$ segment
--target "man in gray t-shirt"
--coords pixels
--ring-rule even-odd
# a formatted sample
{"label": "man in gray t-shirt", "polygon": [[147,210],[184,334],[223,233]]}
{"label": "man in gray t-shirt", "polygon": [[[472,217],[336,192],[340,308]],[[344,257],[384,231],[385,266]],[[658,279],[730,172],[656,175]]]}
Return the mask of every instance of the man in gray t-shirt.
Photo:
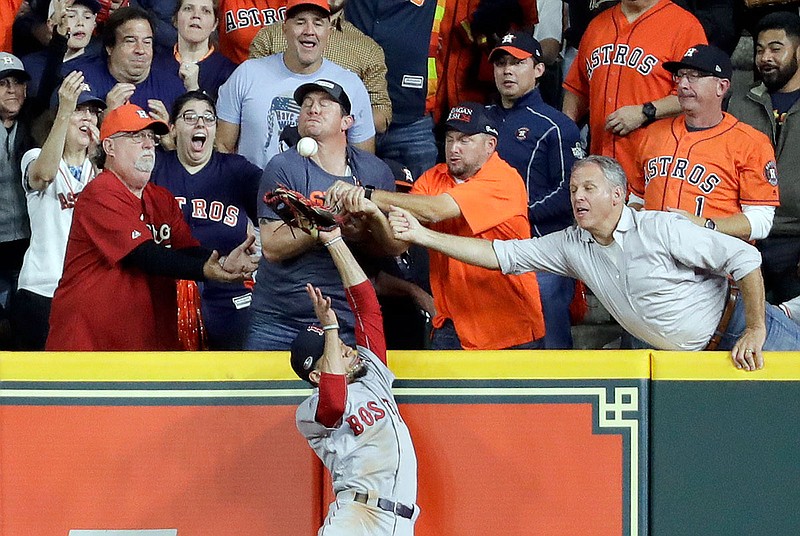
{"label": "man in gray t-shirt", "polygon": [[219,89],[218,110],[217,145],[220,151],[230,153],[237,152],[262,169],[282,150],[278,137],[284,128],[296,125],[300,105],[293,97],[294,90],[300,85],[319,79],[333,80],[345,89],[352,104],[351,111],[355,121],[348,133],[348,141],[358,149],[374,152],[375,132],[368,92],[356,74],[326,60],[322,56],[331,30],[329,9],[325,0],[293,0],[288,3],[283,29],[287,42],[286,52],[266,57],[244,61]]}
{"label": "man in gray t-shirt", "polygon": [[[269,207],[262,203],[259,208],[260,232],[263,256],[258,269],[251,308],[251,322],[245,345],[247,350],[287,350],[298,332],[314,320],[315,314],[305,295],[305,284],[311,282],[331,298],[341,326],[341,337],[349,344],[353,343],[353,315],[348,306],[335,266],[316,238],[285,225]],[[348,145],[346,134],[353,125],[350,100],[343,87],[329,80],[318,81],[300,86],[294,93],[294,100],[300,103],[298,129],[301,136],[312,138],[317,142],[317,152],[305,158],[293,148],[275,156],[264,169],[259,190],[259,198],[280,185],[297,191],[311,199],[323,199],[327,189],[338,179],[361,186],[369,185],[382,189],[395,190],[393,174],[384,162],[370,153]],[[387,253],[400,254],[406,247],[390,238],[388,229],[375,223],[383,220],[372,216],[378,207],[362,198],[353,200],[360,207],[348,207],[348,212],[360,214],[358,221],[344,226],[345,238],[351,243],[366,240],[375,242]]]}

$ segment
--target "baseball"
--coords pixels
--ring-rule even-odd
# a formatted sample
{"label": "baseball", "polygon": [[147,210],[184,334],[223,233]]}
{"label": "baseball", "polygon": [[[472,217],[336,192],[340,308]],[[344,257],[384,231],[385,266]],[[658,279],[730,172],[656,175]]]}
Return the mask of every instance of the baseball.
{"label": "baseball", "polygon": [[299,154],[304,157],[311,157],[315,155],[318,150],[318,146],[317,142],[313,138],[307,137],[302,137],[298,142],[296,148]]}

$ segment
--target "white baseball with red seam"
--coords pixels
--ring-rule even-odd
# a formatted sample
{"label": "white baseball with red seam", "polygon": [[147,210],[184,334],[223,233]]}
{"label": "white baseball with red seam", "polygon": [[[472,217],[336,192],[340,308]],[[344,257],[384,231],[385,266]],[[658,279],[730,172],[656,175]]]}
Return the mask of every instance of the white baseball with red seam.
{"label": "white baseball with red seam", "polygon": [[318,145],[315,139],[308,137],[302,137],[298,142],[296,148],[299,154],[304,157],[312,157],[317,153],[318,149]]}

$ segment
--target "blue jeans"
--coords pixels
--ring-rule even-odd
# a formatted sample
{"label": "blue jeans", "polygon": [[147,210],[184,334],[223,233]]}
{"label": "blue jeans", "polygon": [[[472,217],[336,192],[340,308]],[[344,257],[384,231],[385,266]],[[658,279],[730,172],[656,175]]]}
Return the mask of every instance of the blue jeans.
{"label": "blue jeans", "polygon": [[434,166],[437,162],[438,150],[433,131],[433,120],[430,115],[410,124],[391,124],[385,133],[378,135],[376,139],[376,152],[379,157],[394,160],[406,166],[411,172],[415,181],[423,173]]}
{"label": "blue jeans", "polygon": [[574,297],[575,285],[575,280],[571,278],[546,272],[537,272],[536,275],[538,283],[546,329],[544,344],[544,349],[573,349],[573,342],[571,328],[570,305]]}
{"label": "blue jeans", "polygon": [[[441,328],[434,329],[432,334],[431,345],[431,350],[462,350],[463,348],[453,323],[452,319],[447,319]],[[543,338],[507,348],[508,350],[523,349],[541,349],[543,346]]]}
{"label": "blue jeans", "polygon": [[[787,317],[780,309],[773,305],[766,303],[766,324],[767,335],[762,350],[767,351],[795,351],[800,350],[800,326]],[[736,342],[741,336],[746,326],[745,321],[743,300],[739,298],[726,330],[718,346],[718,350],[731,350]]]}
{"label": "blue jeans", "polygon": [[[274,351],[289,350],[293,341],[301,329],[306,328],[305,324],[297,322],[288,323],[284,320],[279,320],[265,313],[251,310],[249,327],[244,344],[244,350]],[[343,323],[340,318],[341,329],[339,333],[340,338],[348,345],[355,347],[355,338],[353,328]]]}

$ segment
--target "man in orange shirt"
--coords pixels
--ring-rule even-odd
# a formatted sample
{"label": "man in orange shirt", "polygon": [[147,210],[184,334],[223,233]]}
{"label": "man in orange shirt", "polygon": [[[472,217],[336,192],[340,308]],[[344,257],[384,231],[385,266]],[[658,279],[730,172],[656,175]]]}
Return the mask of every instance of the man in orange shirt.
{"label": "man in orange shirt", "polygon": [[[328,190],[328,203],[335,206],[346,196],[362,193],[386,212],[393,206],[404,208],[433,229],[447,234],[488,239],[522,239],[530,237],[525,186],[518,172],[496,154],[497,132],[481,104],[467,102],[453,108],[446,122],[447,132],[445,142],[446,163],[439,164],[427,171],[415,182],[410,195],[376,190],[367,185],[363,188],[339,181]],[[491,350],[511,348],[540,348],[545,329],[537,281],[533,272],[517,276],[506,276],[455,260],[435,251],[430,251],[430,281],[437,313],[433,320],[434,330],[431,344],[434,349],[468,349]]]}
{"label": "man in orange shirt", "polygon": [[732,70],[730,59],[722,50],[710,45],[697,45],[688,49],[681,61],[665,63],[662,67],[673,74],[682,114],[675,118],[658,121],[648,129],[637,157],[637,183],[645,187],[631,186],[629,204],[638,208],[643,204],[645,209],[680,212],[698,225],[746,240],[764,239],[771,229],[775,208],[779,205],[778,174],[773,146],[766,135],[722,110],[723,100],[729,89]]}

